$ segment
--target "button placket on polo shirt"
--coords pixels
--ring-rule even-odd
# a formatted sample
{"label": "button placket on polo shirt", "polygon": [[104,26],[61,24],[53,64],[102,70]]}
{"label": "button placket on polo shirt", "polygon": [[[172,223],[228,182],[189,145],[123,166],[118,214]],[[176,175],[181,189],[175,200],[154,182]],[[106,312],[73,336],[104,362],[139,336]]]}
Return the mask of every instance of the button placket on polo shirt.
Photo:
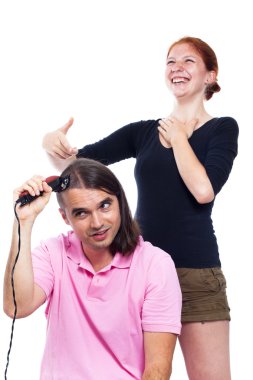
{"label": "button placket on polo shirt", "polygon": [[101,271],[94,273],[93,277],[90,284],[87,295],[88,299],[103,299],[106,293],[106,289],[105,289],[107,284],[110,279],[111,265],[107,267],[102,269]]}

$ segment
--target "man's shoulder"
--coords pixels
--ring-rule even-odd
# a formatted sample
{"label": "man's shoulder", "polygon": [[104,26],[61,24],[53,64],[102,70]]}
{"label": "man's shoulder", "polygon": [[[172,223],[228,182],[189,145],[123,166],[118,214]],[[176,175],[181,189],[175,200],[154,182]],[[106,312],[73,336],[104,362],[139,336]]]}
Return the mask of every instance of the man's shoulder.
{"label": "man's shoulder", "polygon": [[56,236],[50,237],[41,241],[41,245],[47,246],[58,245],[62,245],[67,246],[71,244],[71,239],[73,232],[74,231],[69,231],[65,233],[60,233],[60,234]]}
{"label": "man's shoulder", "polygon": [[166,252],[160,248],[154,245],[150,242],[145,240],[140,236],[138,244],[135,251],[135,257],[140,261],[142,261],[148,263],[153,263],[158,262],[164,263],[164,261],[170,261],[172,262],[171,256]]}
{"label": "man's shoulder", "polygon": [[177,278],[175,265],[170,255],[158,247],[150,243],[152,242],[145,241],[140,237],[138,245],[134,253],[131,265],[131,270],[134,274],[134,278],[137,279],[139,284],[144,284],[145,289],[148,284],[169,284],[169,286],[178,282]]}
{"label": "man's shoulder", "polygon": [[53,254],[57,251],[58,252],[65,252],[69,251],[76,250],[76,248],[80,246],[80,242],[73,231],[67,231],[67,232],[59,234],[58,236],[48,238],[40,242],[40,247],[48,252],[49,255]]}

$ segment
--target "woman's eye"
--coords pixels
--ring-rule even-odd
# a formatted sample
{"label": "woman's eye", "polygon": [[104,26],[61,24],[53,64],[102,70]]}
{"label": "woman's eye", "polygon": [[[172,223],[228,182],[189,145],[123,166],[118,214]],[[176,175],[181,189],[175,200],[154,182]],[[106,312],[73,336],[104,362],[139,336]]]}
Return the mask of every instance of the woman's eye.
{"label": "woman's eye", "polygon": [[186,59],[186,62],[192,62],[193,64],[194,60],[192,59],[188,59],[190,58]]}
{"label": "woman's eye", "polygon": [[175,62],[172,60],[168,60],[167,63],[167,65],[173,64]]}

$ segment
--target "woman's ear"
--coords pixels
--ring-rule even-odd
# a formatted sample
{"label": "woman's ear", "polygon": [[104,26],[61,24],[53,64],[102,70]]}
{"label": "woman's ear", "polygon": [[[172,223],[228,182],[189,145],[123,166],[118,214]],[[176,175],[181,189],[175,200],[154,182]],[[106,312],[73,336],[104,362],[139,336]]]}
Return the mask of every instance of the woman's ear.
{"label": "woman's ear", "polygon": [[216,72],[214,71],[209,71],[207,75],[206,82],[204,82],[208,85],[209,83],[209,85],[215,82],[216,82],[217,78]]}

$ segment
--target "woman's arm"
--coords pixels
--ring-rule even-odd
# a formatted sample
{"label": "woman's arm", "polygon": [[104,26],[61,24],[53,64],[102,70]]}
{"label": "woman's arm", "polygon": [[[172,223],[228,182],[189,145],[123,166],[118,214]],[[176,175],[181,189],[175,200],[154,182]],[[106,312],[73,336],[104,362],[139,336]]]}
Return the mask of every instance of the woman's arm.
{"label": "woman's arm", "polygon": [[206,171],[205,167],[200,163],[188,141],[188,138],[183,135],[175,137],[171,142],[178,170],[185,184],[194,197],[198,203],[203,204],[213,201],[215,195],[213,188]]}
{"label": "woman's arm", "polygon": [[223,117],[214,122],[212,126],[212,131],[209,135],[207,144],[203,141],[207,149],[204,163],[200,162],[192,148],[188,140],[192,134],[197,120],[184,124],[173,118],[160,121],[158,129],[160,134],[160,139],[164,146],[168,147],[172,147],[177,166],[180,174],[186,186],[199,203],[208,203],[212,201],[214,197],[221,189],[227,180],[233,165],[233,161],[237,154],[237,150],[239,129],[236,121],[230,117]]}
{"label": "woman's arm", "polygon": [[106,137],[92,144],[87,145],[78,150],[71,147],[66,137],[68,130],[73,123],[73,119],[70,119],[68,123],[64,126],[56,130],[45,135],[43,141],[43,147],[48,155],[49,159],[53,166],[62,171],[74,159],[83,157],[93,159],[101,162],[106,165],[109,165],[122,160],[133,157],[136,157],[136,151],[139,145],[145,130],[143,122],[138,122],[129,124],[117,130]]}

